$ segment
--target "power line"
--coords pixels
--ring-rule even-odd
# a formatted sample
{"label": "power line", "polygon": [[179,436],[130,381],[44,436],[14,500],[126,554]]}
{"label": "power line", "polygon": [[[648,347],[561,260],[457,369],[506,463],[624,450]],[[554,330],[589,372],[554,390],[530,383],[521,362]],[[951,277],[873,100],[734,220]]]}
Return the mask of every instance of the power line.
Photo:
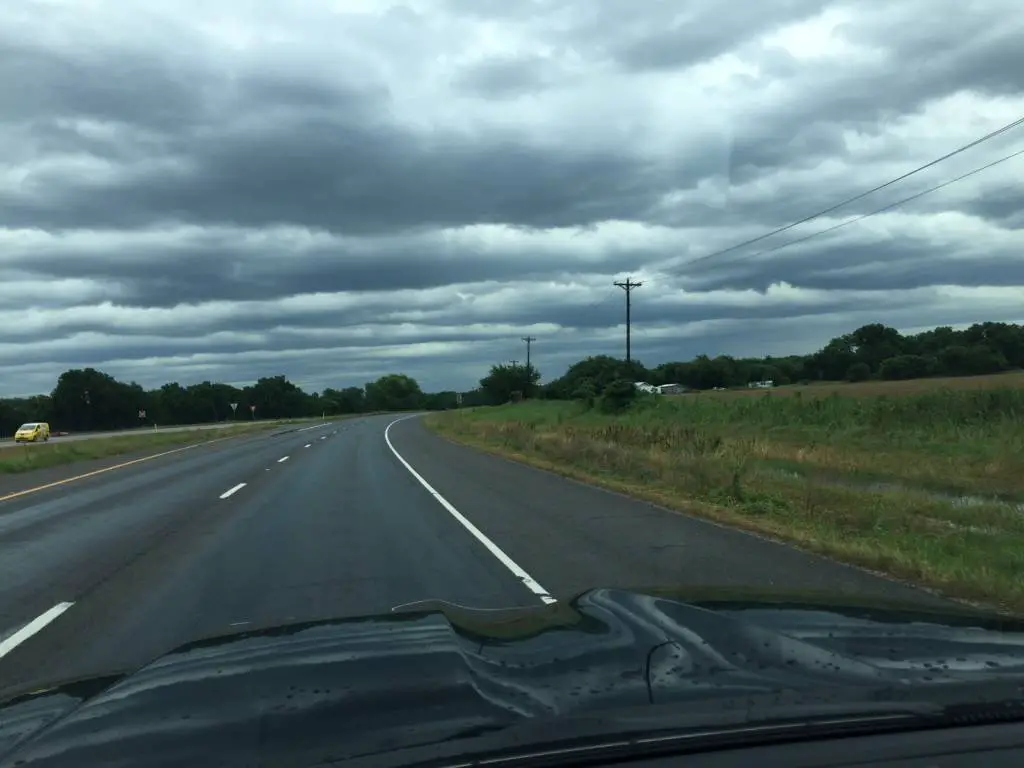
{"label": "power line", "polygon": [[631,362],[631,294],[634,289],[642,286],[642,282],[633,282],[630,277],[624,282],[614,282],[615,285],[625,290],[626,298],[626,362]]}
{"label": "power line", "polygon": [[615,294],[610,288],[607,293],[602,296],[602,298],[596,300],[580,306],[576,309],[583,310],[587,310],[595,308],[605,303]]}
{"label": "power line", "polygon": [[689,265],[713,259],[794,228],[800,225],[821,217],[908,178],[918,173],[1017,127],[1024,124],[1024,116],[975,140],[898,177],[816,213],[762,235],[718,251],[710,253],[685,263]]}
{"label": "power line", "polygon": [[954,178],[872,211],[858,216],[822,230],[814,232],[804,236],[765,250],[743,256],[737,257],[736,261],[746,260],[773,253],[786,248],[835,231],[897,207],[949,186],[960,181],[1024,154],[1024,149],[1022,149]]}

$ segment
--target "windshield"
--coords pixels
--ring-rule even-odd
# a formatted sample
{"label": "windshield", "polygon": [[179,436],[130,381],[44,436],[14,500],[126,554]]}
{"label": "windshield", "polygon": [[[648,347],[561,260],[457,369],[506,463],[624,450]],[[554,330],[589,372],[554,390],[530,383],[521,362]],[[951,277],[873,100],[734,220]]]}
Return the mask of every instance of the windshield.
{"label": "windshield", "polygon": [[[328,663],[363,653],[387,697],[395,678],[417,680],[425,691],[472,680],[473,706],[490,709],[466,729],[499,727],[505,717],[549,717],[655,701],[667,688],[710,698],[717,684],[708,669],[729,668],[729,695],[771,688],[769,668],[802,697],[812,684],[837,696],[861,684],[927,688],[921,658],[944,674],[987,683],[1024,663],[1017,642],[984,623],[954,632],[943,617],[969,610],[1014,618],[1024,613],[1024,18],[1019,1],[751,2],[360,0],[354,3],[22,0],[0,14],[0,701],[71,680],[110,679],[160,664],[184,644],[243,633],[267,653]],[[512,628],[541,627],[552,644],[502,646],[501,629],[474,614],[459,622],[398,617],[445,608],[538,611],[507,618]],[[196,664],[211,687],[202,695],[232,708],[241,690],[226,647],[204,647],[174,659]],[[536,687],[522,701],[480,703],[493,686],[516,689],[520,665],[537,666],[578,694]],[[286,665],[266,683],[307,702],[332,694]],[[895,610],[896,642],[876,613],[859,636],[852,605]],[[373,617],[343,625],[342,638],[281,627]],[[436,680],[407,659],[413,646],[433,648]],[[595,666],[593,677],[546,664],[578,654]],[[656,605],[652,593],[709,606],[704,613]],[[776,654],[763,659],[751,650],[759,631]],[[705,657],[685,637],[727,650]],[[440,717],[429,708],[405,710],[402,719]],[[381,715],[352,738],[380,735]]]}

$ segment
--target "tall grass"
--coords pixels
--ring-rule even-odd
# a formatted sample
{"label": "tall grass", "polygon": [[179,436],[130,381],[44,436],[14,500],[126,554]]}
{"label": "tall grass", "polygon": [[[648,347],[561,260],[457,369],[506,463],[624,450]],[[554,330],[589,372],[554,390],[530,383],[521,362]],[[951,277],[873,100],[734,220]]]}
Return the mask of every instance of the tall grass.
{"label": "tall grass", "polygon": [[667,504],[799,543],[805,547],[945,589],[951,593],[1024,611],[1024,514],[1013,504],[975,499],[970,506],[935,491],[1011,496],[1024,492],[1024,458],[1020,422],[1024,407],[1024,390],[930,391],[901,397],[844,398],[839,395],[819,398],[765,396],[728,399],[695,395],[676,398],[644,398],[620,416],[604,415],[575,403],[538,402],[428,416],[427,424],[453,439]]}

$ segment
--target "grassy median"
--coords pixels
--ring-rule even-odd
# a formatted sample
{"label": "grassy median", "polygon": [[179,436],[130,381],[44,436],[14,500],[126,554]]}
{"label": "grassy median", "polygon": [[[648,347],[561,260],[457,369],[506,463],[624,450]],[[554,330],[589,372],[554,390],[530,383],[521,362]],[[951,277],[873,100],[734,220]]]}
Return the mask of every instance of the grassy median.
{"label": "grassy median", "polygon": [[44,444],[6,446],[0,449],[0,473],[11,474],[78,462],[108,458],[147,451],[153,452],[245,434],[250,434],[283,426],[277,423],[257,423],[214,429],[195,429],[180,431],[154,432],[62,442],[59,436]]}
{"label": "grassy median", "polygon": [[644,398],[623,415],[607,415],[578,403],[536,402],[428,416],[426,423],[445,437],[557,472],[797,544],[801,547],[1016,613],[1024,612],[1024,476],[1021,423],[1024,391],[1015,387],[1001,390],[932,390],[897,396],[848,397],[836,392],[820,397],[703,393],[667,398]]}

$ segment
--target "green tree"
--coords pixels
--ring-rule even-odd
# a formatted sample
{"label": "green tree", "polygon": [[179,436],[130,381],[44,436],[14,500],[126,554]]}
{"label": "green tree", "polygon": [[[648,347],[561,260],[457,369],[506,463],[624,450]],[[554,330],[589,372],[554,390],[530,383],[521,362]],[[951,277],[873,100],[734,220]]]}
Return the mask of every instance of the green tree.
{"label": "green tree", "polygon": [[589,407],[593,406],[598,396],[597,389],[594,380],[587,378],[579,380],[577,387],[572,394],[571,399],[579,401]]}
{"label": "green tree", "polygon": [[113,429],[134,426],[138,423],[138,410],[140,406],[136,391],[128,385],[119,382],[110,375],[91,368],[69,370],[61,374],[51,395],[53,407],[53,428],[58,429],[62,428],[76,431]]}
{"label": "green tree", "polygon": [[457,393],[453,391],[443,391],[434,393],[425,394],[424,399],[424,407],[428,410],[448,410],[458,407]]}
{"label": "green tree", "polygon": [[255,417],[266,419],[291,418],[309,415],[307,406],[308,396],[296,385],[288,380],[285,375],[280,374],[270,377],[260,377],[254,385],[245,388],[242,392],[243,405],[239,405],[240,409],[256,406]]}
{"label": "green tree", "polygon": [[981,375],[998,372],[1008,367],[1007,361],[1002,355],[985,345],[980,344],[972,346],[965,346],[957,345],[948,347],[939,354],[939,368],[948,375],[958,376],[973,375]]}
{"label": "green tree", "polygon": [[807,378],[837,381],[842,379],[853,364],[860,361],[856,353],[856,348],[850,335],[834,338],[820,350],[809,356],[805,369],[808,374]]}
{"label": "green tree", "polygon": [[619,413],[625,410],[636,400],[638,393],[634,382],[624,379],[618,379],[607,386],[601,396],[599,402],[599,409],[606,413]]}
{"label": "green tree", "polygon": [[897,330],[882,324],[875,323],[863,326],[854,331],[849,337],[854,353],[859,361],[867,363],[872,372],[878,371],[883,361],[892,358],[903,355],[905,351],[905,341]]}
{"label": "green tree", "polygon": [[366,408],[365,393],[363,388],[357,387],[348,387],[341,390],[325,388],[321,396],[328,414],[349,414],[365,412]]}
{"label": "green tree", "polygon": [[859,361],[850,366],[845,377],[847,381],[854,382],[860,382],[868,380],[871,376],[871,369],[867,362]]}
{"label": "green tree", "polygon": [[490,404],[498,404],[510,401],[513,397],[513,393],[525,394],[530,389],[534,389],[540,378],[540,372],[533,366],[502,364],[492,366],[487,376],[480,380],[480,389],[485,393]]}
{"label": "green tree", "polygon": [[550,384],[548,390],[557,397],[566,399],[571,398],[585,380],[590,382],[598,395],[603,389],[617,379],[626,379],[634,382],[650,380],[654,376],[638,361],[626,361],[606,355],[590,356],[570,366],[564,375]]}
{"label": "green tree", "polygon": [[424,396],[419,384],[415,379],[403,374],[389,374],[365,385],[365,397],[368,410],[377,411],[394,411],[417,410],[424,407]]}
{"label": "green tree", "polygon": [[900,355],[882,360],[879,368],[879,374],[882,379],[891,380],[900,380],[921,378],[933,375],[936,369],[936,362],[934,358],[917,355]]}

